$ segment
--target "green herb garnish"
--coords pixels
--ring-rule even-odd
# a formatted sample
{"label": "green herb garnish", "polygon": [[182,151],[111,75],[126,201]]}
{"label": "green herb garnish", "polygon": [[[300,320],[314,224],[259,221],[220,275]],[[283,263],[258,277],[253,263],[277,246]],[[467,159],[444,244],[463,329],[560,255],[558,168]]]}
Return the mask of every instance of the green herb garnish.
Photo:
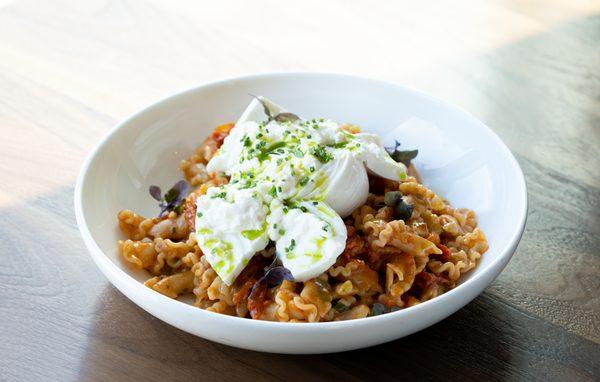
{"label": "green herb garnish", "polygon": [[333,160],[333,156],[329,153],[327,151],[325,147],[320,145],[318,146],[312,147],[310,150],[310,154],[311,154],[317,158],[321,163],[326,163],[332,160]]}
{"label": "green herb garnish", "polygon": [[218,198],[225,199],[226,195],[226,192],[224,191],[219,193],[218,193],[211,196],[211,198]]}
{"label": "green herb garnish", "polygon": [[337,142],[339,143],[335,143],[327,145],[327,147],[335,148],[338,149],[343,148],[347,146],[348,142]]}
{"label": "green herb garnish", "polygon": [[250,147],[251,145],[251,141],[249,137],[247,135],[244,139],[243,137],[243,146],[246,147]]}
{"label": "green herb garnish", "polygon": [[269,191],[268,194],[275,198],[277,195],[277,190],[275,186],[272,186]]}
{"label": "green herb garnish", "polygon": [[261,162],[265,160],[269,155],[273,154],[276,150],[286,146],[286,143],[282,141],[280,142],[275,143],[266,148],[263,148],[267,145],[265,141],[261,141],[261,143],[264,143],[259,148],[257,144],[257,148],[261,149],[261,151],[257,156],[257,157]]}
{"label": "green herb garnish", "polygon": [[308,182],[309,181],[309,177],[308,176],[304,176],[300,178],[299,183],[301,186],[305,186]]}
{"label": "green herb garnish", "polygon": [[292,252],[294,249],[296,245],[296,243],[294,239],[291,239],[290,245],[289,246],[285,248],[285,252]]}

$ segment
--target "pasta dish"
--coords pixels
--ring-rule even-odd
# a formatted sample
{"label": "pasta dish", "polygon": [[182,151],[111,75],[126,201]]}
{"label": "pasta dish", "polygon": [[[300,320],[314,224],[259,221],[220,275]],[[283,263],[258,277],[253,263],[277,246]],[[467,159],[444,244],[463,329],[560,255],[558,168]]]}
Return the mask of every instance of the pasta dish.
{"label": "pasta dish", "polygon": [[157,217],[145,217],[127,209],[118,212],[118,224],[126,239],[118,242],[119,253],[130,266],[148,271],[150,277],[144,285],[172,299],[192,295],[197,307],[219,313],[255,319],[292,322],[316,322],[354,319],[383,314],[410,307],[433,298],[455,287],[464,274],[475,268],[488,247],[485,235],[478,227],[474,212],[464,208],[455,208],[421,183],[412,162],[418,154],[417,150],[400,150],[400,143],[385,149],[377,135],[361,132],[358,126],[322,119],[304,119],[263,97],[255,97],[237,122],[218,126],[191,155],[179,164],[184,178],[163,194],[159,186],[150,186],[150,196],[158,201]]}

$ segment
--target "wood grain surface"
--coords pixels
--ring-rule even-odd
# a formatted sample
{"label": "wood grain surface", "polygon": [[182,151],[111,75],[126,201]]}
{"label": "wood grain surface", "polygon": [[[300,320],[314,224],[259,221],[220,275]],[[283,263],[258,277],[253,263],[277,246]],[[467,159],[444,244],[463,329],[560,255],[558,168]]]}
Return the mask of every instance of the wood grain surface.
{"label": "wood grain surface", "polygon": [[[409,380],[600,380],[600,219],[600,2],[573,0],[370,2],[346,1],[220,1],[216,2],[140,0],[54,1],[0,0],[0,313],[0,380],[18,381],[133,380]],[[317,356],[289,356],[251,352],[215,344],[179,331],[143,312],[112,287],[93,264],[78,233],[73,212],[73,186],[84,156],[118,120],[161,97],[209,80],[251,73],[284,70],[331,71],[377,78],[413,86],[467,109],[491,127],[511,147],[526,175],[530,205],[527,228],[517,252],[505,271],[481,296],[445,321],[404,339],[360,351]]]}

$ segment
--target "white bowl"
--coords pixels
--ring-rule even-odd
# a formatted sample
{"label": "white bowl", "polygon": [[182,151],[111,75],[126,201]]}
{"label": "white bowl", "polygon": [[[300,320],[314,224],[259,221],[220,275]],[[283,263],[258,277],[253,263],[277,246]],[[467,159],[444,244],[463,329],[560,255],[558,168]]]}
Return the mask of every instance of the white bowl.
{"label": "white bowl", "polygon": [[[182,330],[213,341],[246,349],[282,353],[321,353],[350,350],[375,345],[405,336],[432,325],[458,310],[482,292],[500,273],[515,251],[525,226],[527,207],[526,185],[519,165],[509,150],[489,128],[465,112],[416,91],[385,82],[340,75],[309,73],[280,73],[249,76],[210,83],[168,97],[132,115],[109,132],[89,155],[82,167],[75,190],[75,209],[78,226],[93,259],[112,284],[136,304],[154,316]],[[116,242],[123,237],[118,230],[116,216],[119,210],[127,208],[148,216],[156,215],[157,205],[148,195],[149,184],[168,186],[179,180],[178,162],[190,154],[217,125],[235,120],[250,100],[249,94],[264,95],[294,112],[307,117],[327,117],[337,121],[359,124],[363,130],[379,134],[389,146],[397,138],[407,149],[419,148],[419,154],[415,163],[424,183],[456,206],[474,209],[490,245],[476,270],[467,275],[458,287],[434,299],[410,308],[379,316],[347,321],[305,324],[270,322],[233,317],[210,312],[164,296],[142,285],[148,274],[128,267],[118,256]]]}

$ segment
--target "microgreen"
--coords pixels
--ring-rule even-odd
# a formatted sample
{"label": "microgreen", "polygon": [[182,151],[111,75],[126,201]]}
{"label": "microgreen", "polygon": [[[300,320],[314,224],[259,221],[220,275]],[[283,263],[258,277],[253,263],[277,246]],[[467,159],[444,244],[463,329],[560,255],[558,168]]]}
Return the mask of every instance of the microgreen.
{"label": "microgreen", "polygon": [[180,180],[163,195],[160,187],[152,184],[149,188],[149,192],[152,197],[159,202],[159,206],[161,209],[158,217],[160,217],[166,212],[173,211],[177,213],[181,213],[183,203],[188,191],[189,185],[185,180]]}
{"label": "microgreen", "polygon": [[255,319],[259,317],[265,306],[264,302],[267,300],[267,288],[274,287],[280,285],[284,280],[293,281],[293,277],[290,271],[286,268],[280,265],[277,265],[277,256],[266,270],[264,275],[255,282],[252,287],[248,296],[248,307],[250,310],[251,316]]}
{"label": "microgreen", "polygon": [[291,273],[288,269],[283,266],[276,266],[269,269],[263,277],[265,278],[268,286],[271,287],[281,284],[284,280],[293,281],[293,277]]}
{"label": "microgreen", "polygon": [[296,121],[300,119],[297,115],[287,112],[283,112],[285,113],[280,113],[273,117],[273,121],[274,120],[278,122],[292,122]]}
{"label": "microgreen", "polygon": [[268,287],[274,287],[279,285],[285,280],[292,281],[294,280],[290,270],[281,265],[277,265],[278,260],[276,257],[273,262],[269,266],[266,270],[264,275],[259,279],[255,283],[252,287],[250,294],[251,295],[256,291]]}
{"label": "microgreen", "polygon": [[281,113],[274,115],[270,109],[265,101],[260,97],[250,94],[253,97],[259,101],[263,107],[263,111],[268,118],[268,122],[274,120],[278,122],[293,122],[301,119],[298,116],[292,113],[286,112]]}

